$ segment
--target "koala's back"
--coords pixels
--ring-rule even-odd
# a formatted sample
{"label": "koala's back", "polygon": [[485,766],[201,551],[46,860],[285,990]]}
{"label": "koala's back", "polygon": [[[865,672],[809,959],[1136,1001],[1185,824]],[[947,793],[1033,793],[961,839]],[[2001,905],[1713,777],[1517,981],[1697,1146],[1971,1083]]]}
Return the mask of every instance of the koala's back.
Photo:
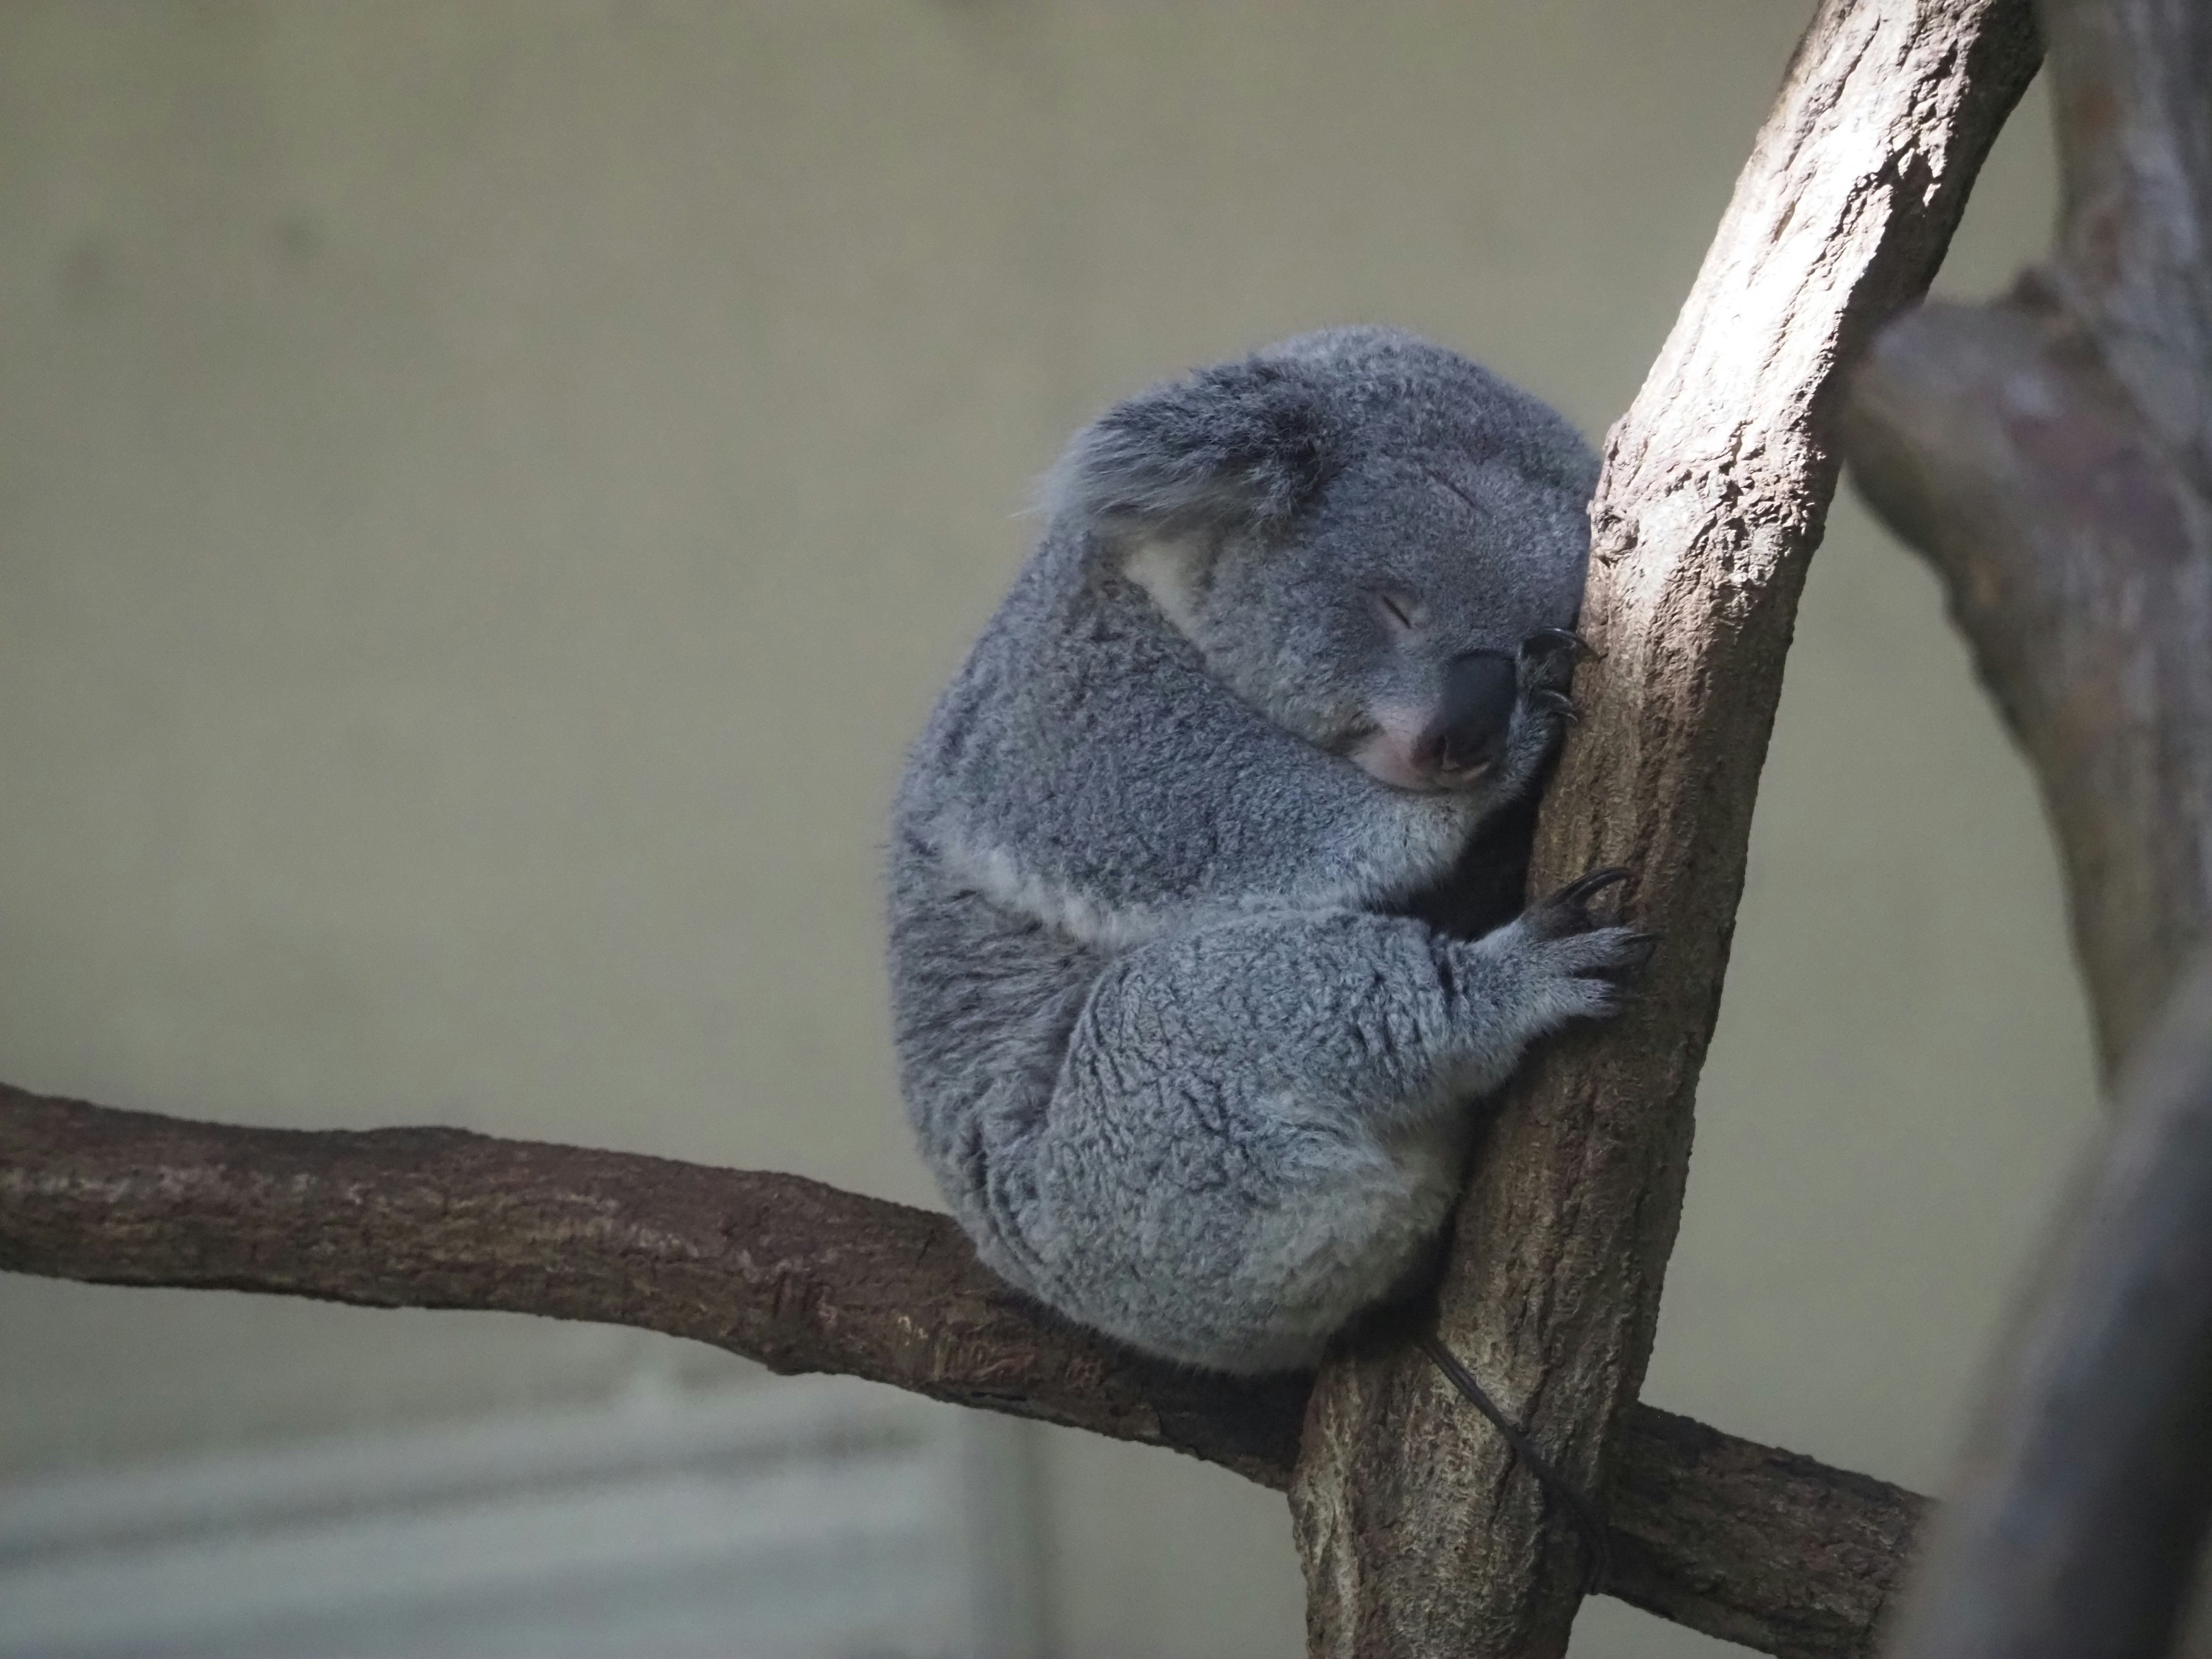
{"label": "koala's back", "polygon": [[1029,1139],[1042,1121],[1074,1022],[1105,954],[1043,921],[994,902],[948,869],[930,847],[901,825],[891,859],[891,994],[903,1097],[920,1149],[957,1217],[995,1270],[1032,1293],[1042,1292],[1020,1250],[1008,1247],[1020,1231],[1009,1212],[1024,1197],[1004,1188],[1026,1173],[1018,1159],[997,1155]]}

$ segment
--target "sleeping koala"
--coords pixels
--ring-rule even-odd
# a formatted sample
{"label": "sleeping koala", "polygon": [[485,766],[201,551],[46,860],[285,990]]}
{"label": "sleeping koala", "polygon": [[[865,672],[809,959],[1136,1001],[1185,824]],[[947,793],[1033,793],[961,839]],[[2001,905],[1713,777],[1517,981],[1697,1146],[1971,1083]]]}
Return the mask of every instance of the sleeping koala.
{"label": "sleeping koala", "polygon": [[[896,804],[890,872],[890,972],[902,1088],[923,1153],[984,1261],[1018,1289],[1139,1349],[1200,1366],[1246,1373],[1310,1365],[1338,1328],[1418,1272],[1458,1192],[1481,1097],[1501,1085],[1532,1041],[1571,1020],[1613,1012],[1650,937],[1593,921],[1588,900],[1622,872],[1601,871],[1516,918],[1528,805],[1565,721],[1596,458],[1557,413],[1455,354],[1395,331],[1346,328],[1308,335],[1139,393],[1080,432],[1048,483],[1046,534],[938,705],[910,759]],[[1480,916],[1482,894],[1503,887],[1509,908]]]}

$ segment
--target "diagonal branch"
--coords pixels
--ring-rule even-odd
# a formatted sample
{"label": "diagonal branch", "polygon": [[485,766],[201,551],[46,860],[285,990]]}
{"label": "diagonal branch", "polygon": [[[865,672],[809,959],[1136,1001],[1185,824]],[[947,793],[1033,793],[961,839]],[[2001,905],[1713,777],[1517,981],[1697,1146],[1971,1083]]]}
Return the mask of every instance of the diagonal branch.
{"label": "diagonal branch", "polygon": [[[1200,1375],[1131,1354],[1028,1305],[989,1275],[948,1218],[785,1176],[717,1170],[640,1156],[497,1139],[447,1128],[311,1133],[212,1125],[41,1097],[0,1085],[0,1269],[114,1284],[243,1289],[364,1304],[499,1310],[627,1325],[698,1340],[785,1370],[847,1372],[945,1399],[1183,1451],[1279,1490],[1288,1485],[1310,1378],[1245,1382]],[[1731,1437],[1664,1412],[1631,1412],[1610,1511],[1620,1595],[1663,1616],[1778,1655],[1858,1656],[1903,1565],[1923,1501],[1892,1486]]]}
{"label": "diagonal branch", "polygon": [[[1438,1309],[1441,1334],[1574,1479],[1596,1485],[1644,1373],[1686,1171],[1695,1083],[1718,1008],[1756,790],[1807,562],[1820,533],[1837,469],[1827,431],[1841,364],[1932,278],[1982,160],[2039,59],[2028,0],[1826,0],[1809,25],[1684,310],[1632,409],[1614,430],[1592,516],[1595,554],[1583,625],[1607,653],[1577,678],[1586,714],[1542,807],[1531,884],[1541,891],[1601,865],[1633,867],[1636,918],[1666,935],[1634,1009],[1605,1031],[1554,1050],[1533,1068],[1497,1122],[1461,1207]],[[1315,1390],[1292,1504],[1307,1565],[1313,1654],[1556,1656],[1565,1650],[1582,1565],[1571,1531],[1547,1528],[1532,1482],[1510,1480],[1501,1441],[1459,1405],[1414,1351],[1337,1360]]]}

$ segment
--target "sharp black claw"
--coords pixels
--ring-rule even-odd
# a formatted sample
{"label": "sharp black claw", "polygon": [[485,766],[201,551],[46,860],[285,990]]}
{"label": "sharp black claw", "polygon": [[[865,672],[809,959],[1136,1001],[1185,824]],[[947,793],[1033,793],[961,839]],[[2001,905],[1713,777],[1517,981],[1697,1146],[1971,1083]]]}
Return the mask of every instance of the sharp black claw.
{"label": "sharp black claw", "polygon": [[1553,904],[1579,906],[1606,889],[1629,880],[1632,872],[1625,867],[1607,866],[1590,872],[1559,890],[1549,902]]}
{"label": "sharp black claw", "polygon": [[1538,630],[1528,638],[1525,645],[1549,650],[1572,650],[1578,655],[1597,658],[1603,655],[1583,637],[1571,629],[1557,628],[1545,628]]}
{"label": "sharp black claw", "polygon": [[1565,692],[1546,689],[1531,692],[1528,696],[1531,705],[1549,709],[1571,724],[1579,722],[1579,711],[1571,698]]}

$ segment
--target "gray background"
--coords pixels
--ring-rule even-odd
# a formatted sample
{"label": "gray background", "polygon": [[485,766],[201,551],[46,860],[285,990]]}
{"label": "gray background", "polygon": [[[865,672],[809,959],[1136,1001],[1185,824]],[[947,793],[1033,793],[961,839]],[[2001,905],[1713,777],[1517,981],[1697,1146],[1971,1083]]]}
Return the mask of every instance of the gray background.
{"label": "gray background", "polygon": [[[1381,319],[1427,330],[1554,398],[1594,436],[1626,404],[1686,285],[1808,8],[1776,0],[1125,3],[1072,0],[103,4],[11,3],[0,26],[0,1078],[116,1104],[301,1127],[436,1121],[807,1175],[928,1202],[894,1101],[878,964],[878,826],[902,743],[1024,548],[1027,487],[1075,422],[1151,377],[1322,322]],[[1920,568],[1845,502],[1814,568],[1755,831],[1750,880],[1647,1397],[1741,1432],[1924,1488],[1941,1484],[1978,1354],[2095,1107],[2086,1031],[2039,808]],[[47,1470],[601,1394],[641,1372],[711,1372],[721,1361],[639,1334],[493,1316],[369,1313],[240,1297],[106,1290],[0,1279],[0,1470]],[[1298,1584],[1281,1499],[1171,1455],[1042,1430],[1058,1648],[1072,1656],[1297,1652]],[[2052,205],[2045,115],[2032,96],[1986,176],[1944,286],[1984,292],[2043,245]],[[1583,1656],[1723,1650],[1601,1602],[1577,1635]]]}

